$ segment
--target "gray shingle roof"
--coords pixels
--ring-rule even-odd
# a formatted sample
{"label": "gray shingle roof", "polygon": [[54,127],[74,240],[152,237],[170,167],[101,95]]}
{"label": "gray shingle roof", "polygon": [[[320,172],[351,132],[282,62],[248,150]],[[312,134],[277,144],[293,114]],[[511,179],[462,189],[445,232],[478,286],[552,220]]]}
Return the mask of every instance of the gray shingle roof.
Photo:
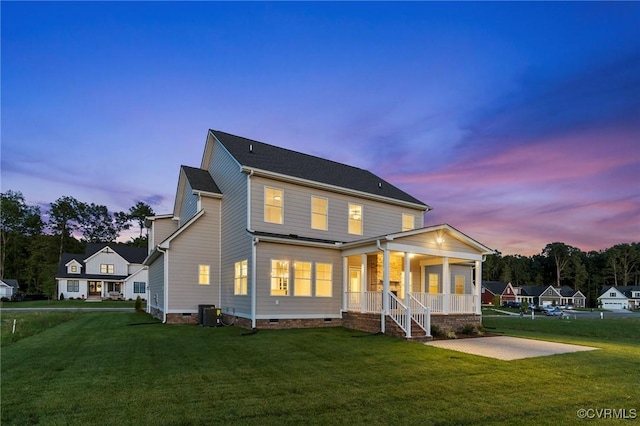
{"label": "gray shingle roof", "polygon": [[[60,263],[59,263],[56,277],[99,279],[120,280],[126,278],[126,276],[104,275],[93,275],[85,273],[85,265],[84,260],[98,252],[108,245],[112,249],[129,263],[142,264],[147,255],[147,249],[116,243],[87,243],[86,249],[84,254],[79,254],[63,253]],[[75,259],[82,267],[81,274],[69,274],[65,265]]]}
{"label": "gray shingle roof", "polygon": [[297,178],[330,185],[420,205],[429,208],[426,204],[370,172],[366,170],[318,157],[271,145],[257,141],[215,130],[209,130],[242,166],[263,170]]}
{"label": "gray shingle roof", "polygon": [[489,290],[492,294],[496,295],[500,295],[505,289],[507,285],[507,283],[496,281],[482,281],[482,286]]}
{"label": "gray shingle roof", "polygon": [[183,165],[182,168],[189,183],[194,190],[202,191],[219,194],[223,194],[219,188],[213,179],[208,171],[201,169]]}

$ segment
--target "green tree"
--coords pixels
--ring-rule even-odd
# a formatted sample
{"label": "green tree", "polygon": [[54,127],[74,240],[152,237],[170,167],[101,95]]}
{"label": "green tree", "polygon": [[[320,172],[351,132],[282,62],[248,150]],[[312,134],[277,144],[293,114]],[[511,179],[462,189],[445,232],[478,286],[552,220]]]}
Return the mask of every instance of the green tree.
{"label": "green tree", "polygon": [[50,205],[48,226],[52,233],[59,237],[58,254],[58,262],[62,257],[62,253],[68,250],[69,241],[72,239],[72,235],[74,231],[78,230],[80,217],[81,213],[82,203],[70,196],[63,196]]}
{"label": "green tree", "polygon": [[560,287],[563,273],[571,261],[573,256],[577,256],[580,252],[580,250],[569,245],[559,242],[554,242],[547,245],[542,251],[542,255],[548,259],[552,260],[555,267],[556,286]]}
{"label": "green tree", "polygon": [[[13,256],[18,261],[24,254],[22,247],[24,244],[23,238],[28,238],[41,233],[44,226],[43,222],[40,216],[40,208],[37,206],[30,206],[26,204],[24,197],[21,192],[9,191],[1,194],[0,215],[0,239],[2,246],[0,249],[0,278],[4,278],[7,271],[8,260]],[[11,270],[12,275],[18,271]]]}
{"label": "green tree", "polygon": [[614,281],[614,285],[629,285],[633,282],[632,277],[640,262],[640,253],[637,247],[637,244],[619,244],[612,247],[606,251],[607,266],[609,267],[610,272],[613,276]]}
{"label": "green tree", "polygon": [[83,239],[88,242],[114,242],[122,230],[130,228],[129,217],[125,212],[117,212],[112,215],[108,210],[106,206],[94,204],[95,203],[88,204],[82,203],[80,207],[79,224],[79,229],[83,236]]}
{"label": "green tree", "polygon": [[136,204],[129,209],[129,219],[136,221],[140,229],[140,233],[139,237],[141,238],[143,237],[143,233],[145,218],[154,215],[153,209],[147,204],[139,200]]}

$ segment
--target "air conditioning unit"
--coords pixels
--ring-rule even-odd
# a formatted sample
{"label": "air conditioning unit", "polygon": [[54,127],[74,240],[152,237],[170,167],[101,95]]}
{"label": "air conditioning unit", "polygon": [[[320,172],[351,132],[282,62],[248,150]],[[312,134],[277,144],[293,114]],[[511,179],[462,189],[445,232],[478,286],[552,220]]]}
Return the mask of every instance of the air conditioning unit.
{"label": "air conditioning unit", "polygon": [[198,305],[198,324],[200,325],[204,325],[204,310],[208,308],[212,308],[215,309],[215,305],[211,304],[200,304],[202,305]]}
{"label": "air conditioning unit", "polygon": [[202,326],[211,326],[215,327],[220,325],[221,310],[214,307],[207,307],[209,308],[204,308],[204,312]]}

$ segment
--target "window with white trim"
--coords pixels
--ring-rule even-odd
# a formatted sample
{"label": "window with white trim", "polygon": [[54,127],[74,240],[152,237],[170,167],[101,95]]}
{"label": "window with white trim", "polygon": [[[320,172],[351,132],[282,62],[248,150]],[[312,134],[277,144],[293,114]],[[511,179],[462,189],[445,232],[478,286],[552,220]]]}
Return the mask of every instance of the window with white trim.
{"label": "window with white trim", "polygon": [[328,229],[328,200],[327,198],[312,196],[311,199],[311,229],[326,230]]}
{"label": "window with white trim", "polygon": [[332,264],[322,263],[316,263],[315,268],[315,295],[318,297],[332,297]]}
{"label": "window with white trim", "polygon": [[270,223],[283,224],[283,190],[265,186],[264,191],[264,221]]}
{"label": "window with white trim", "polygon": [[198,282],[201,285],[209,285],[210,283],[210,266],[208,265],[199,265],[198,268],[198,273],[199,277]]}
{"label": "window with white trim", "polygon": [[295,261],[294,264],[294,287],[293,296],[311,296],[311,262],[307,262]]}
{"label": "window with white trim", "polygon": [[114,272],[114,265],[112,264],[101,264],[100,267],[100,273],[103,274],[113,274]]}
{"label": "window with white trim", "polygon": [[348,208],[348,234],[363,235],[363,230],[362,205],[355,204],[349,203]]}
{"label": "window with white trim", "polygon": [[79,292],[79,280],[67,280],[67,292]]}
{"label": "window with white trim", "polygon": [[141,294],[146,293],[146,282],[134,282],[133,285],[133,293],[136,294]]}
{"label": "window with white trim", "polygon": [[289,262],[286,260],[275,260],[271,259],[271,296],[285,296],[289,295]]}
{"label": "window with white trim", "polygon": [[439,274],[435,273],[429,273],[428,276],[428,292],[431,294],[438,294],[439,292]]}
{"label": "window with white trim", "polygon": [[77,265],[71,265],[70,270],[71,273],[77,273],[78,271]]}
{"label": "window with white trim", "polygon": [[465,276],[463,275],[455,275],[455,294],[464,294],[465,292]]}
{"label": "window with white trim", "polygon": [[415,229],[415,216],[410,214],[402,214],[402,231],[407,231]]}
{"label": "window with white trim", "polygon": [[234,285],[234,295],[247,295],[247,287],[248,265],[248,260],[242,260],[244,261],[235,262]]}

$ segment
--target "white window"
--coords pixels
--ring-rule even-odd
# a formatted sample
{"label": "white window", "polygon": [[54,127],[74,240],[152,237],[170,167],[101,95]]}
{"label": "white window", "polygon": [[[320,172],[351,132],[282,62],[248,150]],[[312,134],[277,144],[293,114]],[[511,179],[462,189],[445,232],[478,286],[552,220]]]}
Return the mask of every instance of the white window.
{"label": "white window", "polygon": [[133,293],[138,294],[147,292],[146,291],[146,283],[144,282],[134,282],[133,285]]}
{"label": "white window", "polygon": [[311,296],[311,262],[305,262],[295,261],[294,264],[294,296]]}
{"label": "white window", "polygon": [[311,201],[311,225],[312,229],[324,230],[328,230],[328,199],[326,198],[312,196]]}
{"label": "white window", "polygon": [[455,275],[455,294],[464,294],[465,292],[465,276],[463,275]]}
{"label": "white window", "polygon": [[265,222],[281,224],[283,223],[283,191],[280,189],[268,187],[265,187],[264,195],[265,199],[264,212],[264,218]]}
{"label": "white window", "polygon": [[103,274],[113,274],[114,272],[114,265],[112,264],[101,264],[100,267],[100,273]]}
{"label": "white window", "polygon": [[363,235],[362,225],[363,221],[362,214],[362,205],[353,204],[349,203],[348,208],[349,208],[348,229],[348,234]]}
{"label": "white window", "polygon": [[67,292],[79,292],[79,280],[67,280]]}
{"label": "white window", "polygon": [[320,263],[316,263],[315,274],[315,295],[318,297],[332,297],[332,264]]}
{"label": "white window", "polygon": [[235,263],[234,288],[234,295],[247,295],[247,283],[248,261],[246,260]]}
{"label": "white window", "polygon": [[289,293],[288,282],[289,284],[289,262],[285,260],[271,260],[271,296],[287,296]]}
{"label": "white window", "polygon": [[616,293],[614,292],[610,292],[609,297],[616,297]]}
{"label": "white window", "polygon": [[415,216],[410,214],[402,214],[402,231],[407,231],[415,229]]}
{"label": "white window", "polygon": [[198,269],[199,279],[198,281],[200,285],[209,285],[210,283],[210,266],[208,265],[199,265]]}
{"label": "white window", "polygon": [[75,273],[79,272],[78,271],[77,265],[72,265],[70,269],[70,272]]}
{"label": "white window", "polygon": [[428,276],[429,283],[429,288],[428,292],[431,294],[435,294],[439,293],[439,274],[433,273],[429,273]]}

